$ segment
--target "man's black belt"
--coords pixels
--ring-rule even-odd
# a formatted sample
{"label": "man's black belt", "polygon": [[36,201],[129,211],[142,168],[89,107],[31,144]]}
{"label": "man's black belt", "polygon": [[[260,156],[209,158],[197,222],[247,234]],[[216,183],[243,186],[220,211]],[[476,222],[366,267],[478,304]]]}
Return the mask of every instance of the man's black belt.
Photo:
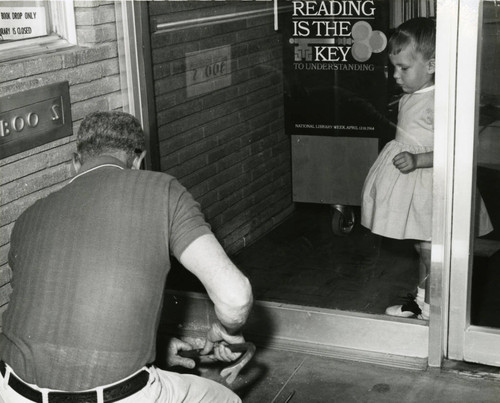
{"label": "man's black belt", "polygon": [[[103,389],[103,402],[110,403],[128,397],[142,389],[147,384],[149,377],[149,371],[143,370],[132,377],[115,385]],[[49,403],[97,403],[97,391],[89,391],[87,392],[48,392],[48,399]],[[20,379],[11,372],[8,385],[19,394],[28,399],[39,403],[43,403],[42,393],[38,390],[34,389]],[[4,362],[0,360],[0,373],[5,377],[6,370],[6,366]]]}

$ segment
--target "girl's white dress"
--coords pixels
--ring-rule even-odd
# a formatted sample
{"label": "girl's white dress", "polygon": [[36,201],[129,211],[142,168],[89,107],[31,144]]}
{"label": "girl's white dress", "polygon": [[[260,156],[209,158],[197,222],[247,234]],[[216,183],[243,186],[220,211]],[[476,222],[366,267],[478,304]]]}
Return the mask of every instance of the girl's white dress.
{"label": "girl's white dress", "polygon": [[[396,239],[412,239],[430,242],[432,230],[432,214],[433,168],[422,168],[406,174],[401,173],[393,164],[392,160],[398,154],[405,151],[415,154],[433,151],[434,125],[434,85],[410,94],[405,94],[399,101],[398,123],[395,140],[390,141],[383,149],[367,175],[362,192],[361,224],[377,234]],[[481,199],[480,216],[480,235],[490,232],[493,228]]]}

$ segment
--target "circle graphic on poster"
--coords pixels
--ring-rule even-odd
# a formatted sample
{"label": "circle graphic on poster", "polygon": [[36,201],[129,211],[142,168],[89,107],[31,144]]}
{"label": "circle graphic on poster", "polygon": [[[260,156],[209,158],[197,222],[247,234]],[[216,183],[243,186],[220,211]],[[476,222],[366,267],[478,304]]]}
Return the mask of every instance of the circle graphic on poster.
{"label": "circle graphic on poster", "polygon": [[372,52],[372,50],[369,45],[363,42],[355,42],[352,46],[351,51],[354,58],[356,60],[360,62],[364,62],[368,60],[371,56]]}
{"label": "circle graphic on poster", "polygon": [[374,31],[371,36],[369,40],[369,43],[374,53],[379,53],[384,50],[387,44],[387,39],[385,35],[380,31]]}
{"label": "circle graphic on poster", "polygon": [[359,62],[365,62],[371,57],[372,53],[381,53],[386,47],[387,43],[387,39],[384,33],[378,30],[374,31],[368,22],[364,21],[358,21],[353,25],[351,33],[352,33],[353,42],[351,50],[353,58]]}
{"label": "circle graphic on poster", "polygon": [[370,25],[370,24],[365,21],[358,21],[353,25],[352,30],[352,36],[355,41],[363,41],[369,38],[372,33],[372,29]]}

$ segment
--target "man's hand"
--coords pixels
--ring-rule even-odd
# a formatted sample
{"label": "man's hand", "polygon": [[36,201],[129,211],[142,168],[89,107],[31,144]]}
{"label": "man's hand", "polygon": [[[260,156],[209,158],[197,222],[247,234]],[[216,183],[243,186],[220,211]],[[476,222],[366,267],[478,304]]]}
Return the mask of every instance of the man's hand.
{"label": "man's hand", "polygon": [[210,329],[207,334],[205,345],[201,353],[203,355],[212,353],[215,359],[219,361],[231,362],[237,360],[241,355],[241,353],[233,353],[227,348],[227,344],[245,343],[245,340],[241,333],[233,335],[229,334],[222,324],[218,322],[213,322]]}
{"label": "man's hand", "polygon": [[195,367],[195,361],[191,359],[182,357],[178,355],[178,351],[188,351],[193,349],[193,346],[179,339],[175,338],[171,338],[168,345],[167,350],[167,354],[166,361],[168,366],[182,366],[191,369]]}

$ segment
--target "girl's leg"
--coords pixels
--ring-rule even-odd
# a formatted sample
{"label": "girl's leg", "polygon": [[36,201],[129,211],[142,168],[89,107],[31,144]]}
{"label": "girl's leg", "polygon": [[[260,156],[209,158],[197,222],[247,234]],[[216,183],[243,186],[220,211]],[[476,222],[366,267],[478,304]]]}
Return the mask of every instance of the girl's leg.
{"label": "girl's leg", "polygon": [[426,320],[429,316],[429,307],[430,285],[429,276],[430,278],[431,254],[431,243],[423,241],[418,244],[417,248],[419,255],[419,281],[417,297],[417,302],[423,311],[422,315]]}
{"label": "girl's leg", "polygon": [[409,294],[409,300],[404,304],[391,306],[386,309],[385,313],[392,316],[407,317],[412,317],[416,316],[422,319],[429,319],[429,297],[430,281],[428,281],[430,272],[431,252],[431,242],[421,242],[421,241],[415,244],[415,248],[419,256],[419,283],[417,287],[417,294],[416,299]]}

